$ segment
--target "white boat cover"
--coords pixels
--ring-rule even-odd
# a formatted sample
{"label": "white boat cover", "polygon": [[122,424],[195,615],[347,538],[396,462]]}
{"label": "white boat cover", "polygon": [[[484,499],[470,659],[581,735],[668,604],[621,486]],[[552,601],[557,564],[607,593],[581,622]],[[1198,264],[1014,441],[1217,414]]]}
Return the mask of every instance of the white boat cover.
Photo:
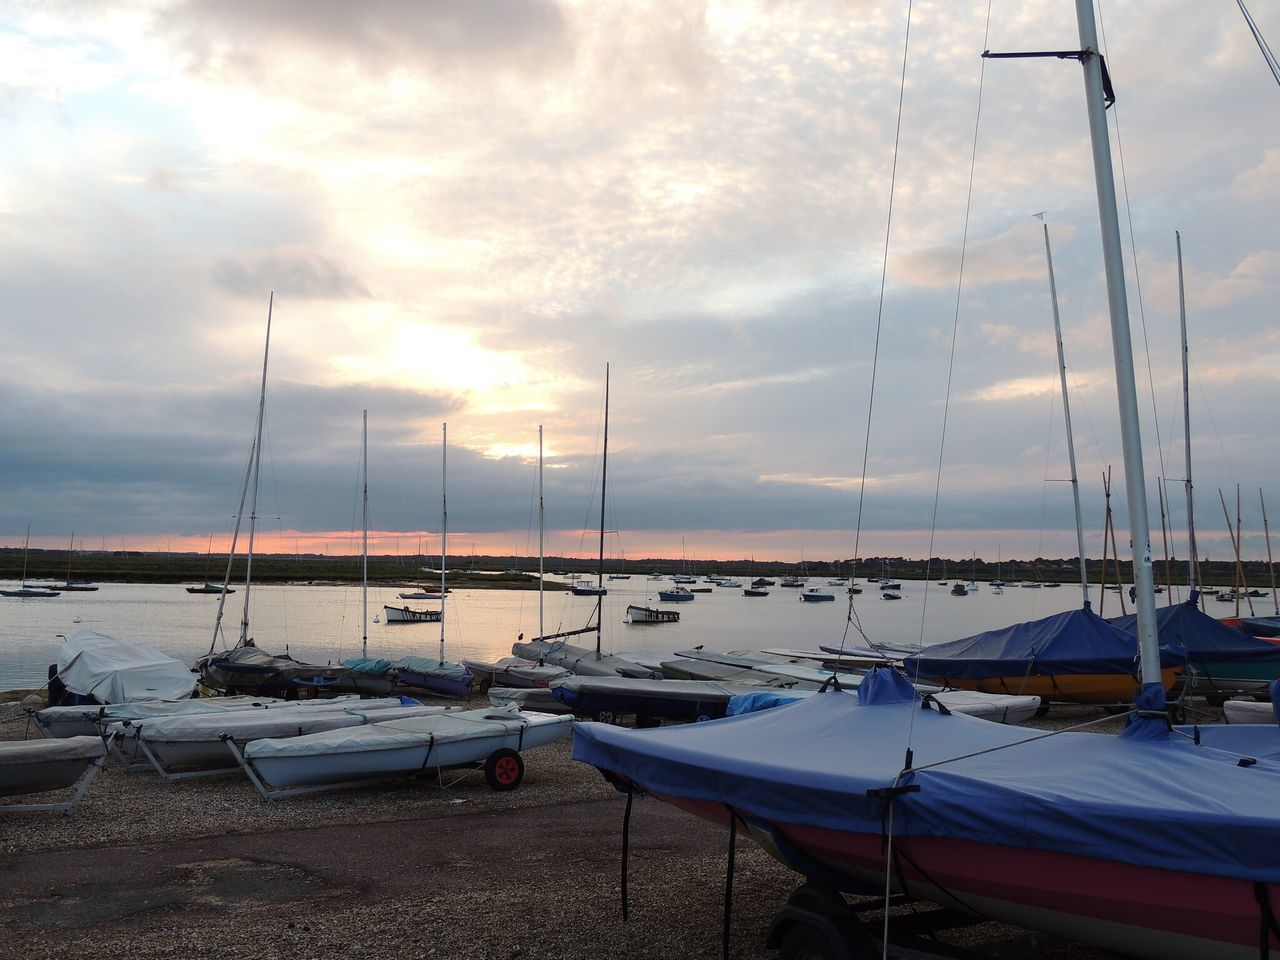
{"label": "white boat cover", "polygon": [[1239,700],[1228,700],[1223,705],[1226,722],[1230,724],[1274,724],[1280,720],[1280,712],[1273,703]]}
{"label": "white boat cover", "polygon": [[6,742],[0,743],[0,767],[27,764],[35,762],[47,762],[86,759],[103,756],[107,750],[101,738],[92,736],[80,736],[60,739],[38,739]]}
{"label": "white boat cover", "polygon": [[157,718],[135,725],[114,724],[109,729],[110,733],[121,732],[131,736],[138,731],[143,739],[150,742],[205,742],[229,735],[238,742],[269,738],[293,737],[344,727],[365,725],[376,718],[401,719],[444,713],[448,707],[404,707],[396,703],[378,708],[353,707],[346,709],[299,711],[242,711],[220,715],[198,714]]}
{"label": "white boat cover", "polygon": [[515,707],[492,707],[483,709],[381,722],[289,739],[261,739],[249,743],[243,752],[247,759],[295,757],[387,750],[516,733],[536,721],[564,722],[567,718],[536,714],[523,714]]}
{"label": "white boat cover", "polygon": [[521,657],[511,656],[492,661],[485,661],[466,658],[462,660],[463,666],[472,671],[474,677],[488,677],[502,683],[507,683],[513,680],[524,681],[526,686],[545,685],[553,680],[572,675],[569,671],[560,667],[538,664],[534,661]]}
{"label": "white boat cover", "polygon": [[84,696],[91,696],[104,703],[120,703],[139,700],[179,700],[190,696],[198,680],[188,666],[148,645],[122,643],[108,636],[90,631],[82,631],[69,638],[59,653],[57,669],[60,680],[70,692]]}

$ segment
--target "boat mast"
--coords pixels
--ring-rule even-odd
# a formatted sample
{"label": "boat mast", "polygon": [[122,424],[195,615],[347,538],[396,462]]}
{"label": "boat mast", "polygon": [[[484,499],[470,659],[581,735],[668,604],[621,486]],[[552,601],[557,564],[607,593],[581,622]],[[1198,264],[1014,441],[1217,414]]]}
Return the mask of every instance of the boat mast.
{"label": "boat mast", "polygon": [[538,485],[539,546],[539,623],[538,638],[544,636],[544,526],[545,528],[543,489],[543,426],[539,424]]}
{"label": "boat mast", "polygon": [[368,625],[367,608],[368,580],[367,576],[368,554],[368,528],[369,524],[368,511],[367,458],[367,409],[362,412],[362,442],[361,453],[362,475],[362,516],[363,524],[362,547],[362,657],[367,658],[367,629]]}
{"label": "boat mast", "polygon": [[1267,552],[1269,576],[1273,595],[1273,604],[1275,615],[1280,617],[1280,596],[1277,592],[1277,588],[1274,563],[1273,562],[1269,531],[1269,527],[1262,488],[1259,486],[1259,493]]}
{"label": "boat mast", "polygon": [[1093,10],[1093,0],[1076,0],[1076,8],[1097,192],[1118,396],[1133,566],[1141,675],[1144,687],[1159,686],[1161,672],[1154,596],[1149,524],[1139,417],[1115,185],[1105,110],[1102,64]]}
{"label": "boat mast", "polygon": [[447,542],[447,421],[442,426],[442,520],[441,543],[441,588],[439,660],[444,661],[445,632],[446,576]]}
{"label": "boat mast", "polygon": [[1059,308],[1049,235],[1047,223],[1042,223],[1046,253],[1058,363],[1060,376],[1063,405],[1075,518],[1083,605],[1086,610],[1090,606],[1077,468],[1071,420],[1063,340],[1061,329]]}
{"label": "boat mast", "polygon": [[1189,545],[1188,583],[1190,595],[1195,596],[1197,584],[1197,550],[1194,517],[1191,447],[1191,432],[1189,414],[1189,399],[1188,350],[1185,297],[1181,240],[1179,232],[1175,231],[1177,252],[1182,361],[1182,375],[1184,419],[1185,485]]}
{"label": "boat mast", "polygon": [[[269,306],[259,406],[255,439],[251,447],[240,499],[232,541],[228,553],[228,561],[215,619],[215,624],[209,651],[211,654],[221,633],[221,626],[238,538],[251,478],[254,484],[254,502],[256,511],[258,451],[260,447],[265,401],[265,395],[273,305],[273,290],[269,296]],[[249,579],[252,556],[252,537],[251,533],[246,570],[245,605],[239,647],[246,643],[248,623]]]}
{"label": "boat mast", "polygon": [[602,612],[604,590],[603,585],[605,518],[607,471],[609,396],[609,364],[606,363],[605,401],[604,410],[602,460],[601,501],[601,516],[599,538],[599,553],[597,579],[596,638],[596,658],[601,659],[602,621]]}

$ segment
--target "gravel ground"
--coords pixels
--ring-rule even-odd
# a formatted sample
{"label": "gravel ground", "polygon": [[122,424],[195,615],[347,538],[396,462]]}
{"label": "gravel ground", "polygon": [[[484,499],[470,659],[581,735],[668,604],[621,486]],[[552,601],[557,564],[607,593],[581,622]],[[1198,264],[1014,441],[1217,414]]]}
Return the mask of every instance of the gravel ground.
{"label": "gravel ground", "polygon": [[[727,837],[723,831],[652,800],[638,803],[632,827],[631,921],[622,924],[618,911],[622,799],[595,771],[572,761],[569,742],[529,751],[524,782],[514,793],[492,793],[478,773],[467,774],[443,791],[436,782],[399,782],[265,803],[240,776],[208,777],[171,785],[109,765],[92,786],[74,817],[48,814],[2,815],[0,826],[0,958],[22,960],[91,955],[97,960],[184,957],[327,958],[364,956],[494,958],[501,960],[614,956],[632,958],[719,958]],[[797,876],[742,839],[737,849],[733,957],[771,958],[762,943],[773,915],[797,884]],[[1027,956],[1094,960],[1105,955],[1069,945],[1039,943]],[[22,739],[27,732],[19,704],[1,704],[0,739]],[[1057,709],[1035,725],[1058,729],[1100,716],[1083,708]],[[956,935],[956,943],[1013,935],[1012,929],[990,924]],[[1109,717],[1092,730],[1115,732],[1121,721]]]}

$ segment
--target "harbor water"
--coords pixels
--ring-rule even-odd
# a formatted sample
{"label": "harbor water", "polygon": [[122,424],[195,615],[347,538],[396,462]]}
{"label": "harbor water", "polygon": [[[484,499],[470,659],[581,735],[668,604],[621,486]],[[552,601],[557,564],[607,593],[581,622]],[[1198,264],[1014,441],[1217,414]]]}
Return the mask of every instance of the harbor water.
{"label": "harbor water", "polygon": [[[1082,601],[1078,586],[1029,589],[1010,584],[997,596],[985,582],[964,598],[950,595],[948,586],[903,580],[900,600],[882,600],[878,584],[864,582],[851,610],[844,586],[812,578],[808,584],[834,594],[835,602],[800,602],[799,590],[772,586],[767,597],[745,598],[741,590],[714,586],[685,603],[661,603],[656,591],[672,584],[638,575],[628,580],[606,580],[606,597],[578,597],[558,590],[544,593],[544,625],[547,634],[580,628],[592,620],[598,598],[602,608],[602,647],[605,652],[643,651],[662,654],[699,645],[718,650],[781,648],[815,649],[820,645],[864,645],[867,639],[897,646],[936,643],[1078,607]],[[191,595],[179,584],[103,583],[97,592],[67,593],[52,599],[0,598],[0,691],[41,687],[65,637],[87,629],[124,641],[143,642],[190,663],[215,646],[233,646],[239,637],[243,606],[243,584],[226,601],[221,639],[213,640],[218,595]],[[359,655],[363,646],[360,585],[297,585],[252,586],[248,633],[263,650],[324,664]],[[537,590],[459,589],[449,595],[445,617],[446,659],[506,657],[519,634],[530,640],[539,634]],[[441,631],[438,623],[385,623],[383,604],[435,609],[439,602],[398,600],[394,588],[369,588],[368,649],[370,657],[437,656]],[[631,624],[624,621],[630,603],[680,611],[679,623]],[[1103,615],[1120,614],[1120,595],[1107,592]],[[594,647],[594,633],[569,639],[569,643]],[[1097,611],[1100,590],[1090,591]]]}

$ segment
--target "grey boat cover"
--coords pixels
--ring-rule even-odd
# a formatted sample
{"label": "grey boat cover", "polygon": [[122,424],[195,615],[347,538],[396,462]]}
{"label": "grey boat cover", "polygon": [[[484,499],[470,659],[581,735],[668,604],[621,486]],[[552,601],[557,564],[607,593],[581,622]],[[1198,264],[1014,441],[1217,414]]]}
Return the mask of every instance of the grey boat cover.
{"label": "grey boat cover", "polygon": [[108,731],[137,735],[150,742],[204,742],[221,739],[223,735],[229,735],[237,742],[276,737],[291,737],[346,727],[358,726],[381,720],[403,719],[444,713],[448,707],[404,707],[393,701],[394,705],[379,708],[353,707],[342,709],[299,711],[246,711],[217,715],[184,715],[154,719],[137,725],[114,724]]}
{"label": "grey boat cover", "polygon": [[551,681],[570,676],[570,672],[562,667],[546,665],[540,665],[534,661],[513,656],[501,658],[495,661],[483,661],[463,658],[463,665],[472,671],[474,677],[488,678],[493,683],[509,684],[513,681],[520,681],[523,686],[545,686]]}
{"label": "grey boat cover", "polygon": [[239,697],[186,699],[175,701],[140,701],[118,704],[61,706],[44,708],[36,712],[37,721],[50,730],[69,729],[72,722],[79,720],[91,726],[95,721],[115,721],[193,713],[224,713],[230,711],[284,705],[285,701],[268,698]]}
{"label": "grey boat cover", "polygon": [[649,668],[613,655],[605,654],[597,655],[595,651],[558,641],[533,640],[513,644],[512,651],[515,655],[543,663],[561,667],[577,675],[598,676],[621,676],[643,678],[655,678],[655,673]]}
{"label": "grey boat cover", "polygon": [[514,706],[524,710],[531,710],[550,713],[570,713],[572,709],[556,698],[552,690],[547,687],[519,688],[499,687],[491,687],[489,691],[489,702],[495,706]]}
{"label": "grey boat cover", "polygon": [[465,711],[381,722],[287,739],[260,739],[249,743],[243,751],[247,759],[255,759],[310,756],[388,750],[518,732],[537,718],[522,715],[516,707],[490,707],[485,709]]}
{"label": "grey boat cover", "polygon": [[103,703],[119,703],[141,700],[180,700],[190,696],[195,688],[197,678],[186,664],[148,645],[122,643],[108,636],[90,631],[82,631],[70,637],[59,652],[57,667],[58,676],[68,690],[78,695],[92,697]]}
{"label": "grey boat cover", "polygon": [[106,748],[101,738],[92,735],[57,739],[47,738],[0,743],[0,767],[22,765],[31,763],[89,759],[105,755]]}
{"label": "grey boat cover", "polygon": [[453,662],[415,656],[405,656],[393,662],[391,667],[412,671],[422,675],[460,682],[467,682],[466,669],[463,665]]}

